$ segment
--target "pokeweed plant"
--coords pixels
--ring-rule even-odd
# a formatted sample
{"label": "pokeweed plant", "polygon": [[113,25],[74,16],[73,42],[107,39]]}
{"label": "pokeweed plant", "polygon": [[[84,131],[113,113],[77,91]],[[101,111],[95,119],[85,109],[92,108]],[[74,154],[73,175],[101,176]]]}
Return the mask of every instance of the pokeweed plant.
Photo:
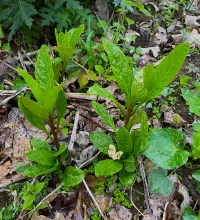
{"label": "pokeweed plant", "polygon": [[[95,173],[97,176],[102,175],[110,175],[119,172],[119,180],[125,185],[130,185],[134,179],[137,159],[137,155],[142,153],[151,159],[159,166],[164,169],[171,169],[183,165],[187,161],[189,153],[183,149],[185,147],[180,143],[184,139],[184,135],[181,132],[174,129],[161,129],[152,133],[152,134],[148,132],[148,128],[147,117],[143,109],[147,102],[157,97],[170,82],[172,81],[184,62],[190,46],[187,42],[181,44],[171,51],[167,57],[162,60],[160,64],[156,67],[152,64],[150,64],[143,69],[133,74],[133,69],[129,64],[127,57],[123,53],[117,46],[106,39],[102,39],[103,46],[108,55],[112,70],[119,87],[125,96],[124,105],[118,102],[116,98],[98,84],[94,84],[88,91],[88,94],[100,96],[109,99],[115,103],[124,117],[125,122],[125,126],[118,129],[116,129],[114,121],[108,111],[100,104],[94,101],[92,103],[93,108],[103,121],[113,129],[116,135],[117,141],[113,142],[112,137],[101,132],[95,131],[91,133],[90,138],[94,146],[104,153],[109,155],[112,159],[107,159],[99,162],[95,167]],[[141,120],[141,125],[140,130],[134,131],[130,133],[131,128]],[[163,147],[162,140],[165,142],[165,147]],[[113,150],[115,156],[110,155]]]}
{"label": "pokeweed plant", "polygon": [[[65,144],[60,144],[58,138],[58,133],[61,119],[63,118],[66,110],[66,99],[65,94],[62,88],[63,83],[59,84],[54,80],[54,74],[52,66],[52,61],[50,56],[48,47],[43,44],[38,53],[35,68],[35,79],[29,74],[26,71],[19,68],[17,69],[20,75],[22,76],[34,95],[35,101],[26,97],[20,96],[17,103],[27,119],[32,125],[46,133],[46,134],[54,144],[54,150],[46,141],[39,139],[31,139],[31,150],[25,154],[27,159],[32,162],[31,163],[17,169],[19,172],[23,172],[25,176],[34,177],[54,172],[61,174],[61,178],[64,185],[68,188],[81,182],[84,177],[84,172],[81,170],[72,166],[65,167],[64,164],[65,159],[70,155]],[[54,108],[56,111],[56,117],[54,117]],[[46,128],[49,126],[50,129]]]}

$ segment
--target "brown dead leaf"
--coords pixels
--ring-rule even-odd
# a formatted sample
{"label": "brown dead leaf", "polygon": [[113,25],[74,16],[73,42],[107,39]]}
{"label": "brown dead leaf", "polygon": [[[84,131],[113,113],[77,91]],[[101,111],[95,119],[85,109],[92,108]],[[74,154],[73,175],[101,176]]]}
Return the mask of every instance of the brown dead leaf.
{"label": "brown dead leaf", "polygon": [[4,180],[6,175],[9,173],[10,169],[9,170],[11,162],[9,161],[8,161],[6,162],[2,165],[0,167],[1,172],[0,173],[0,181]]}
{"label": "brown dead leaf", "polygon": [[199,32],[195,29],[193,29],[191,33],[190,34],[190,35],[187,40],[192,44],[195,45],[200,45],[200,36]]}
{"label": "brown dead leaf", "polygon": [[108,213],[109,220],[131,220],[132,218],[132,214],[129,210],[129,209],[126,208],[117,203],[114,208],[111,208],[111,209]]}
{"label": "brown dead leaf", "polygon": [[159,46],[154,46],[156,47],[141,48],[142,52],[142,55],[147,54],[149,54],[151,51],[152,53],[155,58],[159,55],[160,50]]}
{"label": "brown dead leaf", "polygon": [[107,194],[99,194],[101,195],[96,195],[95,198],[97,202],[100,207],[100,208],[102,211],[103,212],[104,212],[106,208],[110,208],[112,201],[112,196]]}
{"label": "brown dead leaf", "polygon": [[154,45],[158,45],[167,43],[167,35],[166,31],[163,27],[159,26],[157,30],[157,32],[153,37],[151,40],[151,44]]}
{"label": "brown dead leaf", "polygon": [[187,26],[191,26],[196,27],[200,26],[200,23],[197,21],[200,20],[200,16],[196,16],[186,15],[185,19],[185,23]]}

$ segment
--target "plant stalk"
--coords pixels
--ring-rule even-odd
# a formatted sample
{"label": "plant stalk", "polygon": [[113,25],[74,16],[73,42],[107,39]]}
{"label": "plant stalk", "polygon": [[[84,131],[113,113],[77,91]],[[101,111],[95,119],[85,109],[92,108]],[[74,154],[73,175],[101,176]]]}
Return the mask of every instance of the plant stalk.
{"label": "plant stalk", "polygon": [[51,114],[49,117],[49,124],[51,131],[53,135],[53,139],[54,145],[56,146],[57,152],[60,148],[60,145],[58,139],[56,129],[55,125],[54,127],[53,117]]}

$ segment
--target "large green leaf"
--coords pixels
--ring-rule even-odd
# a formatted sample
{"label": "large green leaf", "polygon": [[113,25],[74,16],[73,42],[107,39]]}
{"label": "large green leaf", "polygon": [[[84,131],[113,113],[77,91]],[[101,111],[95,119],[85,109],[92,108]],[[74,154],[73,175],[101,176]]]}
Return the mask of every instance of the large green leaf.
{"label": "large green leaf", "polygon": [[122,185],[129,187],[131,186],[136,176],[136,173],[134,172],[127,172],[127,171],[123,169],[123,171],[122,169],[119,173],[119,176],[118,177]]}
{"label": "large green leaf", "polygon": [[112,69],[115,76],[118,84],[120,88],[124,93],[126,97],[127,103],[130,104],[131,98],[131,86],[133,78],[132,69],[129,65],[128,59],[127,58],[121,50],[121,49],[107,39],[103,38],[102,43],[103,41],[103,46],[106,51],[108,55],[109,60],[111,64]]}
{"label": "large green leaf", "polygon": [[32,150],[26,153],[25,154],[27,159],[31,161],[34,161],[40,164],[45,165],[51,166],[56,165],[57,161],[56,160],[56,156],[55,156],[53,151],[51,151],[44,149],[39,149],[35,150]]}
{"label": "large green leaf", "polygon": [[115,103],[122,112],[123,114],[124,110],[124,106],[123,106],[116,100],[114,96],[109,93],[106,89],[102,88],[99,84],[95,83],[93,86],[88,89],[87,94],[92,95],[94,95],[109,99]]}
{"label": "large green leaf", "polygon": [[35,74],[36,80],[38,84],[41,91],[45,93],[45,96],[50,91],[54,84],[54,74],[52,66],[52,62],[51,58],[49,54],[49,50],[47,46],[48,45],[42,45],[42,46],[39,51],[37,57],[35,69]]}
{"label": "large green leaf", "polygon": [[109,125],[114,131],[116,130],[114,122],[111,116],[107,110],[100,104],[95,101],[92,101],[92,105],[95,111],[107,125]]}
{"label": "large green leaf", "polygon": [[193,207],[185,207],[182,214],[182,220],[198,220],[199,218],[198,217],[192,208]]}
{"label": "large green leaf", "polygon": [[193,132],[193,140],[192,151],[192,155],[194,159],[199,159],[200,157],[200,132]]}
{"label": "large green leaf", "polygon": [[61,85],[53,87],[46,95],[44,101],[44,108],[51,114],[53,113],[54,107],[56,103],[58,95],[61,90],[62,86],[62,83]]}
{"label": "large green leaf", "polygon": [[71,166],[69,166],[65,168],[62,178],[62,181],[67,188],[77,185],[80,183],[81,183],[85,176],[84,171],[81,170],[81,169]]}
{"label": "large green leaf", "polygon": [[130,153],[131,152],[133,148],[132,139],[130,134],[128,130],[124,127],[120,127],[117,132],[117,142],[118,150],[123,151],[121,152],[126,152]]}
{"label": "large green leaf", "polygon": [[36,164],[38,165],[34,165],[30,166],[32,165],[27,166],[24,172],[24,175],[30,177],[36,177],[41,175],[45,175],[49,173],[53,172],[59,169],[59,167],[45,166],[47,165]]}
{"label": "large green leaf", "polygon": [[22,99],[24,98],[19,98],[18,101],[18,105],[21,110],[25,116],[28,121],[34,126],[39,129],[45,132],[46,133],[47,131],[44,124],[43,123],[42,119],[33,113],[23,104]]}
{"label": "large green leaf", "polygon": [[58,95],[58,97],[56,101],[56,109],[57,117],[57,121],[60,122],[61,118],[63,118],[65,114],[67,106],[67,100],[65,96],[65,94],[63,90],[64,89],[61,89]]}
{"label": "large green leaf", "polygon": [[189,154],[187,151],[183,150],[184,147],[181,142],[184,138],[184,137],[183,133],[179,131],[172,128],[165,128],[156,131],[152,134],[149,137],[149,146],[143,153],[143,154],[155,163],[155,164],[164,169],[173,169],[179,167],[183,165],[187,162]]}
{"label": "large green leaf", "polygon": [[150,174],[150,180],[149,187],[151,192],[162,193],[160,194],[168,195],[170,194],[173,188],[173,183],[169,180],[167,174],[168,176],[168,171],[164,169],[160,168],[155,168],[157,169],[153,169]]}
{"label": "large green leaf", "polygon": [[29,98],[23,97],[25,98],[21,98],[21,101],[23,105],[33,113],[33,115],[35,115],[40,118],[42,119],[46,122],[48,122],[49,118],[49,114],[45,108],[41,105],[36,102],[29,99]]}
{"label": "large green leaf", "polygon": [[102,132],[96,131],[94,131],[90,133],[90,139],[92,143],[99,151],[105,153],[103,154],[108,154],[109,145],[113,143],[112,138],[111,136],[106,134]]}
{"label": "large green leaf", "polygon": [[122,161],[109,159],[105,159],[107,160],[103,160],[97,163],[95,167],[95,175],[98,176],[108,175],[112,175],[118,172],[123,168],[123,164]]}
{"label": "large green leaf", "polygon": [[181,91],[182,91],[182,95],[189,105],[189,108],[190,112],[191,112],[199,116],[200,116],[200,93],[195,93],[191,91],[192,90],[186,88],[182,88]]}
{"label": "large green leaf", "polygon": [[[144,90],[147,90],[147,95],[139,100],[141,104],[147,102],[152,99],[157,97],[163,90],[174,78],[180,69],[183,64],[188,52],[190,45],[190,44],[186,42],[179,45],[174,49],[170,52],[168,56],[162,60],[160,64],[155,68],[154,68],[153,64],[150,64],[143,69],[144,86]],[[138,85],[138,93],[142,93],[140,88]],[[136,90],[134,94],[137,94]]]}
{"label": "large green leaf", "polygon": [[42,91],[40,89],[38,84],[36,80],[34,80],[32,76],[26,72],[26,71],[19,68],[17,70],[19,73],[24,79],[27,84],[30,88],[36,99],[41,103],[42,103],[44,99],[44,95]]}
{"label": "large green leaf", "polygon": [[72,48],[68,46],[62,45],[58,45],[56,48],[56,50],[59,54],[60,56],[64,63],[65,61],[65,63],[73,56],[74,52],[74,48]]}

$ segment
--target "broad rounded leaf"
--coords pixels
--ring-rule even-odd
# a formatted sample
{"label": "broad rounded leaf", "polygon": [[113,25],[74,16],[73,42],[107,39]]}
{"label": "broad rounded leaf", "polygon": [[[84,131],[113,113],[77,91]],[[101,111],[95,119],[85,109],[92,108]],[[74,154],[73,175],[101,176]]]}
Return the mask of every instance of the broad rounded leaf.
{"label": "broad rounded leaf", "polygon": [[118,177],[120,181],[122,184],[123,185],[129,187],[127,186],[131,186],[136,176],[136,173],[134,172],[128,172],[123,169],[123,171],[122,169],[119,173],[119,176]]}
{"label": "broad rounded leaf", "polygon": [[171,192],[173,188],[173,184],[168,178],[167,174],[168,174],[167,170],[160,168],[156,168],[158,169],[153,169],[150,174],[150,185],[149,183],[150,191],[153,192],[160,193],[165,195],[169,195]]}
{"label": "broad rounded leaf", "polygon": [[143,154],[155,163],[155,164],[164,169],[173,169],[179,167],[183,165],[187,162],[189,154],[187,151],[183,150],[184,146],[180,143],[184,138],[184,137],[183,133],[177,130],[170,128],[165,128],[154,132],[149,138],[149,143],[148,141],[149,146],[143,153]]}
{"label": "broad rounded leaf", "polygon": [[105,153],[103,154],[108,154],[108,151],[109,145],[113,143],[112,138],[111,136],[106,134],[102,132],[95,131],[90,133],[90,139],[92,143],[99,151]]}
{"label": "broad rounded leaf", "polygon": [[95,167],[95,175],[98,176],[108,175],[112,175],[118,172],[123,168],[123,164],[122,161],[109,159],[105,159],[107,160],[103,160],[97,163]]}
{"label": "broad rounded leaf", "polygon": [[82,179],[83,181],[85,175],[83,171],[81,169],[71,166],[69,166],[65,168],[64,173],[62,177],[62,181],[67,188],[77,185],[82,182]]}
{"label": "broad rounded leaf", "polygon": [[118,150],[123,151],[121,152],[126,152],[130,153],[131,152],[133,148],[132,139],[130,134],[128,130],[124,127],[120,127],[117,132],[117,142]]}

